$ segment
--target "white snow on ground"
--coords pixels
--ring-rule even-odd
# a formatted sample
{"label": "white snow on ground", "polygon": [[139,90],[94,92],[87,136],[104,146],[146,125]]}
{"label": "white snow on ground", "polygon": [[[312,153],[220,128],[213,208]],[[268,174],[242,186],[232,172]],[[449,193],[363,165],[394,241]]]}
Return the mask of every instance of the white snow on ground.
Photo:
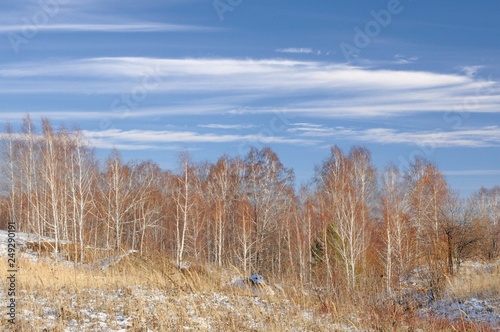
{"label": "white snow on ground", "polygon": [[421,310],[422,313],[436,315],[440,317],[456,321],[463,320],[469,320],[477,322],[483,322],[488,324],[491,326],[500,328],[500,299],[492,299],[482,300],[475,298],[471,298],[464,301],[458,300],[441,300],[431,303],[428,307]]}
{"label": "white snow on ground", "polygon": [[[37,261],[41,259],[38,254],[30,249],[26,248],[26,244],[29,243],[48,242],[52,243],[55,241],[53,238],[40,236],[35,234],[31,234],[19,232],[15,232],[16,256],[33,261]],[[104,270],[111,266],[116,264],[124,258],[129,255],[137,252],[137,250],[129,250],[124,253],[108,257],[95,262],[92,267],[97,269]],[[7,257],[8,239],[8,232],[4,230],[0,230],[0,257]],[[64,255],[52,253],[51,257],[61,262],[66,262],[70,266],[76,265],[75,264],[67,262]],[[68,244],[68,241],[59,241],[63,244]]]}
{"label": "white snow on ground", "polygon": [[[14,236],[16,248],[16,256],[31,260],[31,261],[35,261],[39,259],[38,254],[29,249],[25,248],[27,243],[48,242],[54,243],[54,238],[45,237],[34,234],[25,233],[21,232],[15,232],[15,236]],[[7,257],[8,239],[8,231],[0,230],[0,257]],[[65,259],[60,255],[52,254],[53,259],[60,261]],[[60,243],[67,244],[69,241],[60,241]]]}
{"label": "white snow on ground", "polygon": [[[53,238],[41,236],[34,234],[25,233],[21,232],[15,232],[15,236],[16,244],[23,248],[27,242],[39,242],[37,241],[46,242],[52,242],[56,241]],[[0,230],[0,248],[7,248],[8,238],[8,231],[4,230]],[[70,243],[67,241],[61,241],[59,242],[65,244]]]}
{"label": "white snow on ground", "polygon": [[[27,242],[36,242],[40,241],[49,242],[53,242],[54,240],[50,238],[38,236],[38,235],[19,232],[15,232],[14,238],[16,243],[16,248],[18,252],[24,247]],[[9,232],[5,230],[0,230],[0,255],[6,256],[6,251],[8,243],[8,236]]]}
{"label": "white snow on ground", "polygon": [[[485,289],[478,293],[469,290],[469,296],[458,296],[454,294],[451,287],[447,292],[443,299],[431,302],[425,307],[421,309],[421,313],[425,315],[432,315],[455,321],[465,320],[485,323],[500,330],[500,298],[496,291]],[[474,261],[467,261],[460,265],[459,272],[454,276],[453,283],[466,289],[476,282],[481,282],[481,277],[484,281],[493,278],[498,278],[500,270],[500,261],[487,263]]]}

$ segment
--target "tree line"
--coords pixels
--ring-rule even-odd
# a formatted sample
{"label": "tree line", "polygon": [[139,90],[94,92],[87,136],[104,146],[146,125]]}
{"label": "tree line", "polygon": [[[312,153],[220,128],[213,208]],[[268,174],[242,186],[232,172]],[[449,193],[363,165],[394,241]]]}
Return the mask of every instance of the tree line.
{"label": "tree line", "polygon": [[433,285],[442,284],[446,275],[455,273],[463,261],[469,259],[495,260],[500,254],[500,187],[483,188],[467,198],[460,198],[449,186],[437,165],[423,158],[414,159],[406,170],[389,164],[382,172],[374,168],[369,149],[356,146],[345,152],[333,145],[328,156],[316,169],[311,183],[296,191],[293,170],[285,167],[270,148],[251,148],[245,156],[222,156],[215,162],[195,163],[186,152],[179,155],[178,170],[164,170],[152,161],[123,161],[116,149],[102,162],[97,159],[90,143],[79,130],[54,129],[49,120],[42,119],[39,131],[28,114],[17,132],[9,124],[1,135],[0,226],[5,230],[9,221],[14,221],[18,230],[54,239],[53,250],[58,253],[62,244],[71,242],[74,252],[70,258],[77,263],[86,262],[88,249],[114,252],[133,248],[143,255],[169,255],[180,268],[186,261],[223,267],[235,267],[244,273],[258,272],[276,277],[296,278],[302,285],[313,285],[332,292],[339,289],[352,290],[374,287],[391,292],[399,287],[404,277],[423,266]]}

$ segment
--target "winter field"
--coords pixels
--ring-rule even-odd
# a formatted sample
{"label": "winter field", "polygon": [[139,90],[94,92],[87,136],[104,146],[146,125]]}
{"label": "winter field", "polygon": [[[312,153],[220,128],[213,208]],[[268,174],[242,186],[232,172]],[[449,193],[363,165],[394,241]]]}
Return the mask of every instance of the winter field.
{"label": "winter field", "polygon": [[[169,259],[162,257],[141,257],[135,252],[123,253],[111,259],[96,259],[94,264],[75,265],[46,252],[39,255],[30,248],[38,239],[23,233],[17,233],[16,314],[14,325],[9,322],[3,305],[3,317],[0,327],[2,331],[432,331],[500,331],[500,264],[488,264],[476,262],[463,262],[458,275],[448,282],[445,294],[438,300],[429,299],[419,285],[417,274],[408,278],[406,289],[397,296],[382,295],[376,299],[366,299],[364,303],[338,303],[323,298],[319,290],[295,288],[293,283],[269,281],[266,285],[258,288],[237,282],[243,277],[238,270],[218,270],[202,266],[194,266],[179,271]],[[1,299],[3,304],[8,303],[7,255],[7,231],[0,231],[1,250],[5,267],[2,271]],[[51,239],[41,239],[48,243]]]}

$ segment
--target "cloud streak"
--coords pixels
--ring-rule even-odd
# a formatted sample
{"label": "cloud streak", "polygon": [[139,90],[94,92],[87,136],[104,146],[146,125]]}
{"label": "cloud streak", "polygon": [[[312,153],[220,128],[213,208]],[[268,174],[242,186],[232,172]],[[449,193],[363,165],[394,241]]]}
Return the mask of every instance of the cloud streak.
{"label": "cloud streak", "polygon": [[[170,58],[106,57],[63,61],[12,63],[0,66],[0,94],[123,94],[148,85],[148,98],[159,100],[183,100],[178,104],[190,114],[216,114],[221,105],[224,113],[229,109],[261,113],[271,112],[278,107],[292,113],[330,118],[341,117],[349,118],[395,116],[423,112],[465,111],[470,112],[499,112],[500,93],[499,84],[491,79],[483,79],[464,74],[446,74],[428,71],[384,70],[333,63],[271,59],[185,58]],[[203,101],[203,108],[199,102]]]}
{"label": "cloud streak", "polygon": [[205,125],[199,125],[197,126],[201,128],[218,129],[233,129],[237,130],[246,129],[255,128],[258,126],[252,125],[237,125],[217,124],[207,124]]}
{"label": "cloud streak", "polygon": [[500,175],[500,170],[452,170],[448,171],[443,171],[443,174],[447,176],[479,176],[496,175]]}
{"label": "cloud streak", "polygon": [[165,144],[177,143],[178,144],[190,144],[195,143],[199,144],[212,143],[239,143],[244,142],[264,144],[280,144],[303,145],[312,145],[318,142],[316,140],[303,138],[292,138],[280,136],[270,136],[258,134],[236,135],[232,134],[224,135],[208,133],[199,133],[192,131],[162,131],[140,130],[126,130],[111,129],[103,131],[83,131],[83,134],[89,139],[92,144],[98,148],[109,148],[115,146],[127,146],[127,150],[164,149]]}
{"label": "cloud streak", "polygon": [[[216,31],[221,29],[216,28],[192,25],[169,24],[151,23],[130,23],[126,24],[58,24],[36,25],[36,31],[63,32],[103,32],[114,33],[137,32],[176,32],[199,31]],[[26,25],[21,25],[8,25],[0,26],[0,33],[20,33],[27,28]]]}
{"label": "cloud streak", "polygon": [[313,53],[313,50],[310,48],[279,48],[274,50],[279,53],[299,53],[308,54]]}
{"label": "cloud streak", "polygon": [[436,148],[451,147],[479,148],[482,147],[500,147],[500,127],[496,126],[490,126],[475,128],[465,128],[453,131],[425,131],[405,132],[397,129],[381,128],[356,129],[341,127],[331,128],[321,125],[306,123],[299,123],[294,125],[287,131],[299,137],[305,137],[319,139],[323,139],[332,138],[356,142],[386,144],[400,144],[424,146]]}
{"label": "cloud streak", "polygon": [[[230,134],[202,133],[192,131],[162,130],[158,131],[148,130],[124,130],[112,129],[101,131],[83,131],[84,135],[98,148],[109,148],[115,146],[121,146],[128,150],[163,149],[170,148],[172,144],[222,144],[247,142],[253,144],[282,144],[298,146],[321,146],[335,139],[366,144],[398,144],[424,146],[434,148],[448,148],[452,147],[469,148],[500,147],[500,126],[491,126],[475,128],[469,128],[453,131],[423,131],[407,132],[395,129],[381,128],[355,129],[343,127],[330,128],[320,124],[308,123],[293,123],[285,133],[281,135],[271,136],[258,133],[254,134]],[[243,125],[216,125],[199,125],[200,128],[237,130],[251,127]]]}

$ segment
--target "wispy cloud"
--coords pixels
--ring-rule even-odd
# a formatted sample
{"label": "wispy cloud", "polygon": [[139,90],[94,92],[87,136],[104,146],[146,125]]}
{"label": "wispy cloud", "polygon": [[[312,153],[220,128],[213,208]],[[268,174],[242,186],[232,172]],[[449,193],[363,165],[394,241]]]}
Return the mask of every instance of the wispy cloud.
{"label": "wispy cloud", "polygon": [[415,56],[408,57],[401,54],[396,54],[394,58],[395,58],[396,63],[401,64],[408,64],[413,63],[419,60],[419,57]]}
{"label": "wispy cloud", "polygon": [[447,171],[443,171],[443,174],[449,176],[475,176],[496,175],[500,175],[500,170],[451,170]]}
{"label": "wispy cloud", "polygon": [[310,48],[279,48],[274,50],[279,53],[302,53],[307,54],[315,52]]}
{"label": "wispy cloud", "polygon": [[259,134],[237,135],[224,135],[208,133],[199,133],[192,131],[162,131],[140,130],[125,130],[111,129],[103,131],[83,131],[83,133],[97,148],[108,148],[114,146],[128,146],[127,150],[161,149],[167,144],[175,143],[179,144],[200,143],[223,143],[246,142],[253,142],[263,144],[280,144],[303,145],[311,145],[317,143],[316,140],[303,138],[292,138],[280,136],[271,136]]}
{"label": "wispy cloud", "polygon": [[429,146],[434,148],[447,147],[466,147],[470,148],[487,147],[500,147],[500,127],[496,126],[489,126],[477,128],[465,128],[453,131],[423,131],[407,132],[390,128],[378,128],[356,129],[341,127],[330,128],[320,125],[299,123],[294,125],[287,131],[300,137],[321,138],[325,138],[329,137],[357,142],[387,144],[401,144],[425,146]]}
{"label": "wispy cloud", "polygon": [[218,124],[208,124],[204,125],[199,125],[197,126],[201,128],[218,129],[233,129],[237,130],[244,129],[256,128],[257,126],[249,124],[245,125],[236,125]]}
{"label": "wispy cloud", "polygon": [[[499,112],[500,90],[497,82],[454,73],[446,74],[428,71],[381,70],[336,63],[274,59],[256,59],[198,58],[176,59],[126,57],[109,58],[90,58],[66,61],[10,63],[0,66],[0,94],[64,93],[69,94],[126,94],[147,86],[148,99],[157,96],[163,100],[174,100],[180,96],[184,97],[180,107],[195,110],[201,113],[216,112],[231,110],[250,110],[255,113],[271,112],[278,107],[293,113],[325,117],[372,117],[402,115],[420,112],[444,112],[457,110],[470,112]],[[204,105],[196,104],[202,99]]]}
{"label": "wispy cloud", "polygon": [[[6,111],[1,111],[1,118],[0,123],[7,121],[9,122],[14,121],[18,121],[26,117],[27,114],[29,113],[32,118],[37,120],[43,117],[53,120],[57,120],[57,121],[70,119],[75,121],[76,120],[102,119],[108,115],[104,112],[84,111],[86,112],[81,111],[57,110],[51,110],[47,109],[42,111],[35,111],[35,112],[26,110]],[[114,116],[110,111],[110,116]],[[116,118],[119,115],[114,115]]]}
{"label": "wispy cloud", "polygon": [[467,76],[469,77],[473,77],[476,76],[479,71],[479,70],[483,68],[483,66],[479,66],[478,65],[474,66],[465,66],[457,67],[458,70],[462,72]]}
{"label": "wispy cloud", "polygon": [[[192,25],[168,24],[156,23],[128,23],[126,24],[49,24],[36,26],[37,31],[66,32],[108,32],[113,33],[136,32],[171,32],[194,31],[212,31],[221,30],[217,28]],[[24,25],[4,25],[0,27],[0,33],[18,33],[23,31],[27,27]]]}

